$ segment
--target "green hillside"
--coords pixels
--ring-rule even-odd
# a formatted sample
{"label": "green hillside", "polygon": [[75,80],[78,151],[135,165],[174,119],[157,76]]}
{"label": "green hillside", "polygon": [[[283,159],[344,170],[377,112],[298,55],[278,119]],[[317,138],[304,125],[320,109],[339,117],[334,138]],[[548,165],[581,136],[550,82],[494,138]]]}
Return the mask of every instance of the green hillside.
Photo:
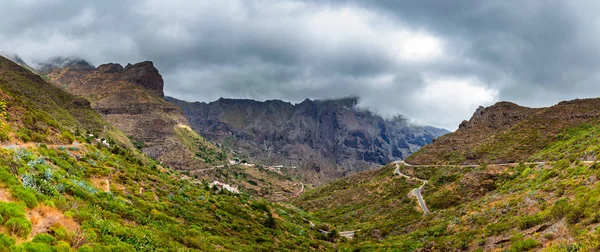
{"label": "green hillside", "polygon": [[360,229],[353,241],[341,245],[341,251],[350,251],[360,248],[365,251],[412,251],[422,249],[429,251],[477,250],[482,251],[527,251],[531,249],[549,251],[597,251],[600,247],[600,231],[596,231],[600,218],[600,189],[596,184],[600,171],[595,163],[571,163],[564,160],[543,165],[532,164],[525,165],[474,167],[401,167],[402,173],[425,179],[429,182],[422,193],[431,213],[423,216],[414,196],[408,197],[409,189],[418,187],[419,183],[394,175],[391,166],[376,171],[358,174],[310,191],[293,202],[322,221],[335,225],[339,229]]}
{"label": "green hillside", "polygon": [[[321,221],[329,223],[340,229],[360,230],[351,242],[341,245],[341,250],[406,251],[527,251],[531,250],[554,251],[600,251],[600,232],[597,228],[600,224],[600,188],[597,183],[600,173],[597,157],[600,150],[600,128],[598,124],[598,98],[562,102],[550,108],[530,109],[507,103],[500,103],[488,108],[480,108],[469,122],[465,121],[457,131],[442,137],[407,159],[409,163],[422,165],[400,167],[400,172],[414,178],[428,180],[421,194],[431,213],[425,216],[411,190],[420,186],[421,182],[394,174],[395,163],[374,171],[360,173],[308,192],[293,201]],[[448,163],[482,164],[454,166],[440,165]]]}
{"label": "green hillside", "polygon": [[[126,137],[101,119],[85,100],[76,98],[45,82],[38,76],[4,58],[0,58],[0,111],[2,109],[0,159],[0,251],[173,251],[258,250],[262,251],[283,250],[325,250],[333,246],[324,235],[311,228],[306,214],[290,206],[271,203],[244,193],[237,194],[211,187],[205,182],[192,179],[165,168],[157,162],[142,155]],[[96,138],[106,139],[108,144],[98,143]]]}

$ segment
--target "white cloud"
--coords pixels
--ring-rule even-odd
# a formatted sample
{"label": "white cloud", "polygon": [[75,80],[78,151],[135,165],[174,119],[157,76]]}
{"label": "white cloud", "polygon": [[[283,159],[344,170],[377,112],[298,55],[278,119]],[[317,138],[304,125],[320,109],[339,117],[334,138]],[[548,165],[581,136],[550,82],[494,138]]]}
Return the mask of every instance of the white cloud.
{"label": "white cloud", "polygon": [[361,95],[360,105],[388,116],[402,113],[417,122],[454,129],[464,119],[468,119],[478,105],[488,105],[500,99],[512,101],[526,105],[550,105],[562,99],[600,95],[599,76],[596,70],[600,64],[600,51],[596,45],[600,37],[593,1],[576,2],[552,1],[547,4],[533,4],[524,9],[514,8],[519,2],[515,0],[498,2],[466,0],[457,2],[380,0],[376,1],[226,0],[217,1],[157,0],[123,1],[114,0],[96,1],[55,0],[36,1],[5,0],[0,11],[0,52],[18,54],[29,63],[57,56],[80,56],[96,65],[108,62],[126,63],[152,59],[164,76],[166,93],[183,99],[209,101],[219,97],[265,99],[280,99],[295,102],[308,98],[333,98],[351,95]]}
{"label": "white cloud", "polygon": [[439,116],[435,118],[419,119],[418,122],[426,124],[443,126],[449,129],[456,129],[458,125],[455,123],[468,118],[464,115],[469,115],[473,113],[477,107],[491,105],[498,101],[499,91],[488,87],[475,77],[444,77],[426,77],[424,82],[425,86],[415,92],[413,98],[418,112],[425,114],[434,114]]}

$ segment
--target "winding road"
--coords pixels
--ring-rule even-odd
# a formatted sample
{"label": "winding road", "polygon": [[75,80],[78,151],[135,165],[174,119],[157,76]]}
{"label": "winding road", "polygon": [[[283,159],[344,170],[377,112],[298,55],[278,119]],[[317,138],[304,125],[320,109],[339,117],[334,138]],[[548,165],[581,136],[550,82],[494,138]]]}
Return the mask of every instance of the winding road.
{"label": "winding road", "polygon": [[[426,205],[425,201],[422,196],[422,191],[423,187],[427,184],[427,180],[420,179],[415,177],[411,177],[400,172],[400,164],[409,167],[445,167],[449,166],[462,167],[478,167],[481,165],[413,165],[409,164],[402,160],[393,162],[396,166],[394,173],[395,174],[399,175],[408,179],[415,180],[422,182],[421,186],[412,190],[411,193],[417,198],[420,207],[423,211],[425,215],[430,212]],[[521,164],[519,163],[503,163],[499,164],[489,164],[489,166],[513,166]],[[525,162],[522,164],[528,165],[535,164],[541,166],[545,165],[548,162]],[[580,161],[581,163],[588,164],[592,164],[597,161]]]}
{"label": "winding road", "polygon": [[425,215],[430,213],[430,212],[426,205],[425,201],[422,196],[422,190],[424,186],[428,183],[426,180],[420,179],[415,177],[411,177],[400,172],[400,164],[402,164],[409,167],[413,165],[408,164],[403,161],[397,161],[393,163],[397,166],[394,172],[394,174],[395,174],[399,175],[408,179],[415,180],[422,182],[421,186],[412,190],[411,192],[418,200],[419,205]]}
{"label": "winding road", "polygon": [[303,193],[305,185],[304,187],[304,185],[301,181],[300,183],[301,185],[301,189],[297,194],[297,196],[299,196]]}

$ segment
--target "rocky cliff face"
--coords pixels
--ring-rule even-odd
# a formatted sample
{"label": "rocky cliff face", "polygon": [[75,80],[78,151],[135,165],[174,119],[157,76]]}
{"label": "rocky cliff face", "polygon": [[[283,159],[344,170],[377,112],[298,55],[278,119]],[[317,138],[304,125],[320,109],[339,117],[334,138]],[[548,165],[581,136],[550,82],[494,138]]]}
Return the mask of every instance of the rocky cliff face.
{"label": "rocky cliff face", "polygon": [[209,103],[191,103],[167,97],[166,100],[181,107],[184,114],[194,129],[208,139],[245,154],[258,162],[271,165],[297,166],[303,175],[313,182],[318,183],[343,176],[350,172],[366,170],[396,159],[403,159],[446,131],[431,127],[412,126],[400,118],[393,120],[386,120],[370,112],[356,108],[357,98],[320,101],[305,100],[297,105],[277,100],[261,102],[252,100],[222,99]]}
{"label": "rocky cliff face", "polygon": [[509,102],[499,102],[487,108],[481,106],[475,111],[472,117],[469,121],[463,121],[459,126],[459,131],[464,131],[477,128],[480,129],[504,129],[511,126],[530,115],[537,110],[535,109],[523,107]]}
{"label": "rocky cliff face", "polygon": [[100,65],[96,68],[84,61],[75,59],[65,60],[55,59],[41,68],[40,72],[47,75],[50,81],[71,93],[85,98],[90,101],[92,107],[97,111],[108,121],[133,139],[139,145],[143,145],[142,151],[148,155],[174,168],[182,170],[195,170],[210,167],[214,164],[205,163],[207,157],[198,157],[199,148],[207,149],[216,148],[202,139],[190,129],[179,108],[163,100],[163,80],[158,70],[153,66],[152,62],[143,62],[135,64],[129,64],[125,67],[112,63]]}
{"label": "rocky cliff face", "polygon": [[160,97],[164,97],[163,89],[164,83],[162,77],[157,70],[150,61],[145,61],[133,65],[129,64],[123,69],[123,80],[137,84],[152,92]]}

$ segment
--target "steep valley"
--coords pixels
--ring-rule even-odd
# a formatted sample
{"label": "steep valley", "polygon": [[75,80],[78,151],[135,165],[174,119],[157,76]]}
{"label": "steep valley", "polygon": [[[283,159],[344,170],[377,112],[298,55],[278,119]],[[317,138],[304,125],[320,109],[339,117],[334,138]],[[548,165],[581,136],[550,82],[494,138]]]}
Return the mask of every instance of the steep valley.
{"label": "steep valley", "polygon": [[436,138],[444,130],[409,125],[399,118],[387,120],[355,107],[357,100],[353,98],[292,104],[283,102],[222,99],[209,104],[189,103],[169,98],[164,100],[159,72],[148,62],[126,66],[107,64],[95,68],[82,61],[67,61],[38,70],[23,68],[5,59],[0,58],[0,215],[0,247],[7,250],[114,251],[182,250],[187,251],[251,250],[274,251],[595,251],[600,249],[600,216],[599,166],[596,162],[600,149],[599,98],[567,101],[546,108],[529,108],[506,102],[479,108],[470,120],[462,122],[457,131]]}

